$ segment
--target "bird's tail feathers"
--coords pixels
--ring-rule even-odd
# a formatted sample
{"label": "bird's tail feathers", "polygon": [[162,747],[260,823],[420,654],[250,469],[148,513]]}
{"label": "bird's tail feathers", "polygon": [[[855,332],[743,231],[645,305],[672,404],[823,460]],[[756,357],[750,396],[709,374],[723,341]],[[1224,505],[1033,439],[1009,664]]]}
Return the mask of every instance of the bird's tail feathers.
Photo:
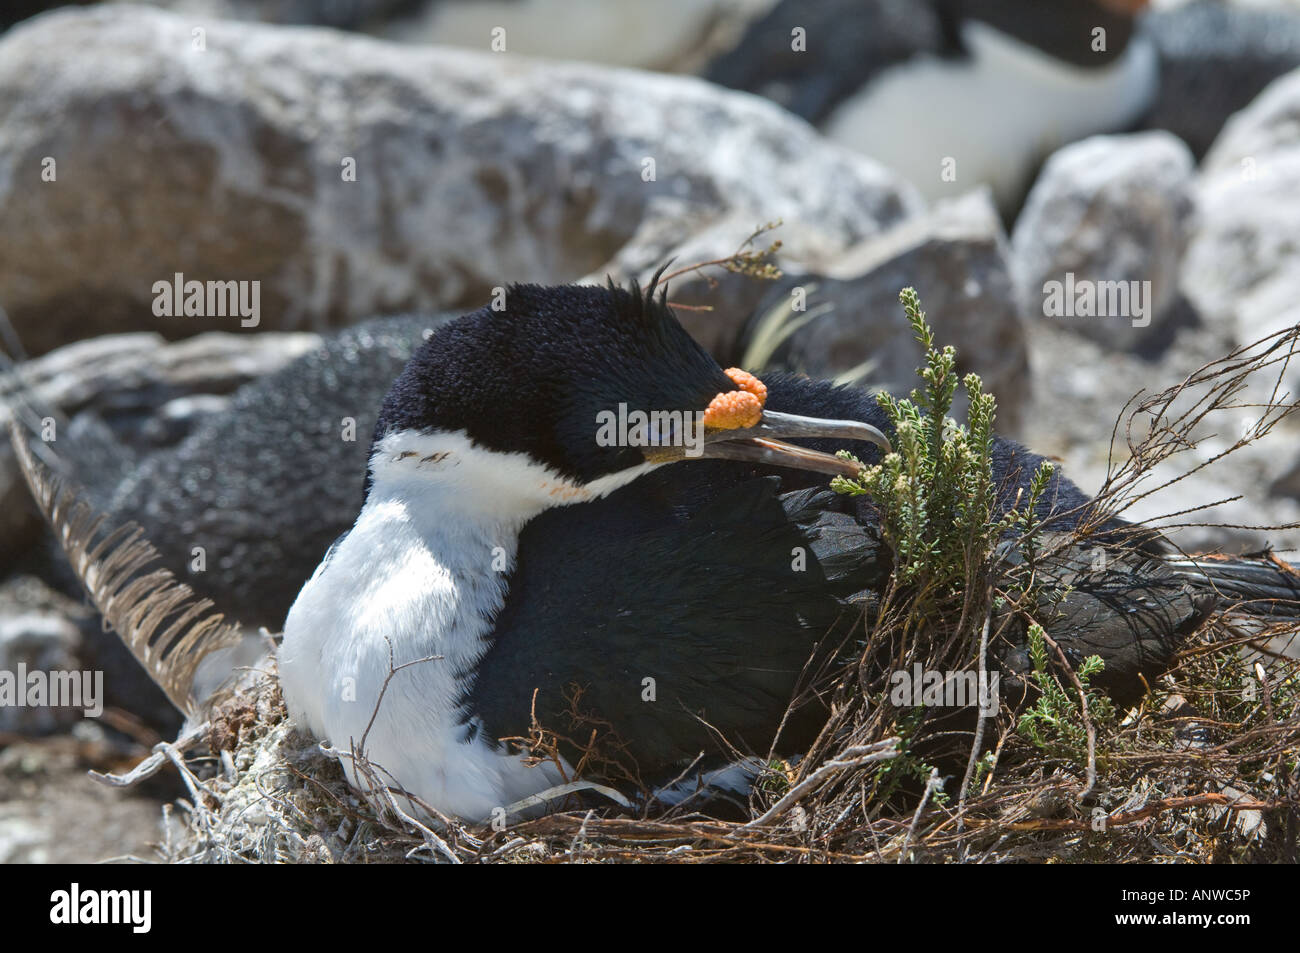
{"label": "bird's tail feathers", "polygon": [[1198,591],[1212,593],[1217,597],[1219,611],[1265,619],[1300,620],[1300,572],[1269,550],[1259,552],[1238,556],[1210,554],[1166,556],[1164,560],[1169,568]]}
{"label": "bird's tail feathers", "polygon": [[199,598],[169,570],[157,567],[158,553],[136,524],[107,527],[105,517],[85,500],[85,491],[75,482],[57,474],[37,458],[27,427],[11,417],[7,422],[10,441],[33,498],[52,529],[92,602],[148,673],[180,711],[193,718],[218,696],[218,691],[199,691],[200,665],[216,653],[232,654],[248,640],[242,627],[213,612],[211,601]]}

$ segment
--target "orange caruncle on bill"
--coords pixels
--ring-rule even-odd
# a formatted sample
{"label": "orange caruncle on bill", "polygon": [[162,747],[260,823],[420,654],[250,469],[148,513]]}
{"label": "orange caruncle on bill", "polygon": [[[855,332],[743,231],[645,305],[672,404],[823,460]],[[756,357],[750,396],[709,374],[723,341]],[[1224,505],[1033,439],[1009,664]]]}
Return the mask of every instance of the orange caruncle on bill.
{"label": "orange caruncle on bill", "polygon": [[757,425],[761,417],[767,393],[766,386],[751,374],[738,368],[729,368],[725,372],[737,386],[738,390],[719,394],[711,401],[705,413],[703,422],[706,428],[717,429],[728,429],[747,428]]}
{"label": "orange caruncle on bill", "polygon": [[757,397],[760,407],[766,402],[767,388],[763,382],[750,373],[742,369],[733,367],[728,369],[724,372],[736,385],[742,391],[750,393]]}

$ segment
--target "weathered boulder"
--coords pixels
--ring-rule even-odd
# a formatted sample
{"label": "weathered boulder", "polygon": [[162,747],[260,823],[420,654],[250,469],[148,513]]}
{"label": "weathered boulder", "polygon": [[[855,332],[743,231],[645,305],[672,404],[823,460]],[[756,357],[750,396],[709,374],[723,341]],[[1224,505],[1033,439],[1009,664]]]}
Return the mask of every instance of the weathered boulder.
{"label": "weathered boulder", "polygon": [[1206,319],[1229,328],[1238,343],[1246,343],[1300,321],[1300,190],[1295,185],[1300,179],[1300,73],[1300,69],[1277,80],[1250,106],[1232,118],[1206,158],[1196,185],[1198,223],[1184,261],[1182,288]]}
{"label": "weathered boulder", "polygon": [[1193,205],[1191,195],[1194,161],[1185,144],[1165,131],[1123,136],[1097,136],[1062,148],[1048,160],[1028,197],[1011,236],[1015,274],[1021,309],[1028,320],[1046,319],[1112,347],[1128,349],[1158,329],[1177,297],[1179,269],[1190,233]]}
{"label": "weathered boulder", "polygon": [[[400,46],[324,30],[193,19],[151,9],[113,5],[44,15],[0,37],[0,299],[31,352],[111,330],[154,330],[173,338],[213,329],[257,329],[316,329],[394,310],[476,306],[509,281],[571,281],[606,263],[651,218],[678,213],[683,202],[696,212],[748,211],[754,221],[810,222],[845,246],[873,235],[918,207],[912,192],[870,160],[824,142],[810,127],[769,103],[691,79],[444,49]],[[245,282],[239,315],[212,316],[226,300],[192,299],[186,282]],[[154,312],[191,303],[202,314],[171,318]],[[181,295],[165,292],[181,274]]]}

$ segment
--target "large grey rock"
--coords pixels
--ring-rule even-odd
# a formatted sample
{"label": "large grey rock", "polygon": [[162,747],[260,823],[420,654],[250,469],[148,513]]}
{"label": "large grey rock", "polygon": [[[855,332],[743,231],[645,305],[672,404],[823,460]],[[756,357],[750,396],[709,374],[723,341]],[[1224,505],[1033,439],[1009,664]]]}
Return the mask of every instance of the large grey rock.
{"label": "large grey rock", "polygon": [[1300,67],[1272,83],[1247,109],[1236,114],[1229,120],[1203,163],[1203,170],[1208,173],[1249,171],[1252,158],[1257,164],[1261,157],[1277,152],[1300,148]]}
{"label": "large grey rock", "polygon": [[[40,16],[0,37],[0,297],[31,351],[113,330],[154,330],[175,338],[208,329],[240,330],[238,317],[155,317],[153,285],[181,272],[187,280],[260,281],[260,328],[319,328],[398,309],[477,306],[498,286],[514,281],[574,280],[610,260],[647,220],[687,205],[700,212],[749,211],[753,220],[810,221],[845,246],[870,236],[917,208],[915,195],[873,162],[824,142],[810,127],[768,103],[690,79],[434,48],[410,48],[328,31],[191,19],[145,8],[107,6]],[[47,158],[55,161],[56,181],[42,181]]]}
{"label": "large grey rock", "polygon": [[156,334],[142,333],[105,336],[77,342],[22,365],[18,370],[0,376],[0,398],[9,401],[21,399],[69,414],[92,406],[106,413],[124,414],[131,410],[151,410],[170,401],[199,394],[218,395],[231,393],[247,382],[273,372],[321,343],[318,334],[304,333],[268,333],[251,336],[211,333],[170,344]]}
{"label": "large grey rock", "polygon": [[[1103,340],[1082,340],[1063,331],[1059,323],[1031,321],[1030,344],[1035,365],[1034,413],[1025,432],[1026,442],[1037,450],[1062,457],[1067,471],[1087,492],[1101,489],[1108,471],[1125,460],[1130,421],[1122,414],[1126,401],[1140,390],[1150,394],[1178,385],[1197,369],[1269,331],[1294,323],[1300,292],[1294,281],[1298,266],[1295,222],[1300,222],[1294,183],[1300,172],[1285,97],[1284,79],[1231,122],[1190,186],[1194,205],[1189,244],[1180,271],[1180,289],[1200,323],[1193,333],[1173,336],[1167,349],[1144,357],[1142,351],[1119,352]],[[1141,489],[1145,492],[1124,516],[1173,526],[1168,535],[1187,550],[1246,551],[1272,545],[1283,551],[1300,545],[1300,532],[1293,528],[1300,513],[1296,500],[1286,498],[1296,485],[1286,472],[1300,427],[1288,420],[1263,439],[1224,457],[1240,435],[1248,433],[1273,392],[1278,366],[1249,379],[1230,407],[1211,414],[1191,435],[1197,445],[1184,448],[1160,465]],[[1141,413],[1132,422],[1134,440],[1140,440],[1151,422]],[[1175,415],[1207,390],[1199,386],[1175,404]],[[1281,388],[1296,393],[1294,378]]]}
{"label": "large grey rock", "polygon": [[1021,322],[1014,302],[1005,236],[988,190],[980,190],[957,200],[939,203],[932,211],[838,257],[820,274],[790,275],[763,300],[740,353],[746,366],[757,368],[769,364],[791,367],[814,376],[862,380],[874,388],[906,393],[918,384],[915,371],[923,359],[897,298],[901,288],[915,286],[939,341],[956,347],[961,372],[976,371],[999,400],[999,430],[1013,434],[1026,410],[1029,382],[1027,351]]}
{"label": "large grey rock", "polygon": [[[1191,191],[1194,161],[1186,145],[1169,133],[1150,132],[1124,136],[1098,136],[1064,147],[1050,158],[1037,180],[1016,223],[1011,240],[1019,302],[1027,320],[1050,320],[1111,347],[1127,349],[1157,330],[1177,296],[1179,268],[1189,235],[1193,208]],[[1111,314],[1110,289],[1127,289],[1127,306]],[[1097,307],[1080,306],[1080,295],[1096,294]],[[1112,303],[1123,305],[1123,295]]]}
{"label": "large grey rock", "polygon": [[1230,329],[1237,343],[1247,343],[1300,321],[1300,190],[1296,184],[1300,179],[1300,70],[1278,79],[1248,108],[1232,118],[1207,157],[1195,188],[1199,220],[1183,266],[1182,283],[1185,293],[1207,319]]}

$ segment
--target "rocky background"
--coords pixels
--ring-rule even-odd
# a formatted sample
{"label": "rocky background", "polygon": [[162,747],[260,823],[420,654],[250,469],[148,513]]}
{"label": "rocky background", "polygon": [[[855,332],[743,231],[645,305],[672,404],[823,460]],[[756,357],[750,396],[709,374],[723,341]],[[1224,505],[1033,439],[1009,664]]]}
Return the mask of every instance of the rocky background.
{"label": "rocky background", "polygon": [[[644,278],[669,258],[684,264],[727,256],[760,225],[782,222],[755,244],[781,240],[777,283],[723,273],[717,282],[688,274],[671,288],[685,323],[721,360],[788,363],[809,373],[906,389],[919,358],[895,299],[902,285],[916,285],[938,334],[998,397],[1001,430],[1052,456],[1088,491],[1101,487],[1111,456],[1111,434],[1124,404],[1138,389],[1161,390],[1235,347],[1300,321],[1300,9],[1289,3],[1159,3],[1143,24],[1160,52],[1161,90],[1138,125],[1072,141],[1046,158],[1022,204],[1000,209],[980,182],[930,206],[904,177],[834,143],[775,103],[700,80],[772,6],[771,0],[690,0],[638,5],[536,0],[538,29],[515,29],[502,52],[484,41],[495,15],[482,4],[409,0],[168,0],[149,6],[86,4],[33,16],[52,4],[17,0],[0,20],[0,110],[0,340],[16,361],[0,381],[6,406],[27,421],[55,414],[58,457],[106,513],[142,522],[180,573],[194,538],[248,536],[266,519],[254,500],[296,512],[320,533],[213,552],[213,597],[242,622],[275,630],[283,609],[258,580],[323,548],[360,488],[363,445],[349,448],[301,423],[353,415],[366,433],[383,390],[423,330],[508,283]],[[127,795],[94,785],[84,771],[123,768],[176,726],[176,714],[105,635],[44,531],[6,444],[0,456],[0,668],[104,669],[111,708],[96,722],[72,712],[0,708],[0,861],[85,860],[150,852],[169,782]],[[1295,424],[1285,423],[1261,442],[1141,503],[1128,515],[1146,519],[1240,495],[1203,518],[1232,526],[1182,528],[1175,537],[1186,548],[1295,550],[1300,531],[1241,529],[1300,521],[1300,462]],[[175,275],[260,281],[260,321],[155,315],[153,283]],[[1068,273],[1084,281],[1150,281],[1152,320],[1050,316],[1043,287]],[[329,499],[286,500],[264,474],[281,472],[285,446],[331,453],[357,480]],[[1230,445],[1253,417],[1224,413],[1164,479],[1192,469]],[[755,351],[756,326],[794,319],[798,331]],[[600,42],[600,18],[620,17],[617,43]],[[412,316],[357,328],[370,318],[402,313]]]}

